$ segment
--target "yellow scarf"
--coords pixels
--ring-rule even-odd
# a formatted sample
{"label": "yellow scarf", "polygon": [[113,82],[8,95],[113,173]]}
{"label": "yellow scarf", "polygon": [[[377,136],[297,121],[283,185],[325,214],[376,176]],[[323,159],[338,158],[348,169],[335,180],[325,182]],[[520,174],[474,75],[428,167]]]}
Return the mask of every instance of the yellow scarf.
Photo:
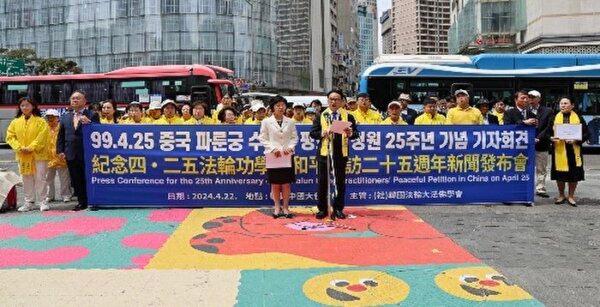
{"label": "yellow scarf", "polygon": [[[330,127],[326,118],[326,113],[328,116],[332,116],[332,112],[329,108],[321,113],[320,119],[322,130],[326,130]],[[323,139],[321,144],[320,153],[321,156],[327,156],[328,154],[329,139]],[[342,137],[342,151],[343,157],[348,157],[348,139],[345,134]],[[340,117],[338,118],[343,121],[348,121],[348,114],[345,110],[340,108],[340,109],[336,110]]]}
{"label": "yellow scarf", "polygon": [[[555,142],[555,149],[554,160],[557,171],[566,172],[570,171],[569,170],[566,147],[566,143],[563,139]],[[581,147],[577,143],[573,144],[576,166],[580,167],[582,166]],[[581,124],[578,116],[575,112],[571,112],[569,119],[569,124]],[[554,125],[564,124],[564,117],[562,112],[559,112],[556,116],[554,121]]]}

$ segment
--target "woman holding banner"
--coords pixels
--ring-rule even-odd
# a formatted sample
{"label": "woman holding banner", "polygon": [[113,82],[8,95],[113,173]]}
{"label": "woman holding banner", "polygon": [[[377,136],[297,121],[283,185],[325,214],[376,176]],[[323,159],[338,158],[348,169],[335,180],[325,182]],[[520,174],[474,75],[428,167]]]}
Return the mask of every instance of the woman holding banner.
{"label": "woman holding banner", "polygon": [[[272,112],[271,116],[261,122],[259,139],[265,148],[264,152],[267,160],[267,174],[268,180],[271,185],[271,192],[274,203],[274,207],[273,218],[285,217],[290,218],[294,217],[289,210],[289,202],[291,191],[291,183],[295,182],[295,173],[293,165],[293,159],[294,149],[298,142],[298,137],[294,121],[284,115],[286,109],[287,103],[286,99],[281,96],[276,96],[272,98],[269,107]],[[281,208],[281,202],[283,202],[283,208]]]}
{"label": "woman holding banner", "polygon": [[[566,202],[573,207],[577,206],[574,196],[578,181],[584,181],[583,157],[581,150],[582,143],[588,140],[589,133],[586,123],[582,117],[573,111],[574,105],[571,99],[567,98],[562,98],[559,103],[560,110],[551,122],[554,124],[548,126],[549,132],[545,135],[553,140],[551,179],[557,181],[559,196],[555,201],[555,204],[562,204]],[[567,134],[575,132],[572,129],[581,129],[580,136],[568,136]],[[568,183],[568,197],[565,197],[565,183]],[[571,129],[565,129],[564,125],[569,125]]]}

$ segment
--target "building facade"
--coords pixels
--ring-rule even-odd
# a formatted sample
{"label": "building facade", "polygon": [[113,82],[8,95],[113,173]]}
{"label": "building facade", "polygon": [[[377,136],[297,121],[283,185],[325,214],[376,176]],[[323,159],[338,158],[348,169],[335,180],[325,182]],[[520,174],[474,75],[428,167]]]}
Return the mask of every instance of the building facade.
{"label": "building facade", "polygon": [[358,2],[357,11],[357,20],[359,44],[358,45],[359,61],[360,73],[372,64],[378,53],[378,44],[377,35],[378,31],[377,6],[376,1],[372,0],[362,0]]}
{"label": "building facade", "polygon": [[382,15],[379,20],[380,24],[381,33],[382,51],[383,54],[389,54],[393,53],[393,40],[392,27],[391,8],[382,13]]}
{"label": "building facade", "polygon": [[[451,24],[449,38],[449,52],[455,54],[476,54],[486,52],[516,52],[523,39],[524,32],[527,27],[526,4],[532,1],[518,0],[452,0]],[[570,1],[559,1],[564,4]],[[544,1],[544,7],[548,1]]]}
{"label": "building facade", "polygon": [[275,38],[275,27],[276,21],[275,0],[218,0],[212,1],[175,0],[0,0],[0,47],[10,49],[33,48],[41,58],[64,58],[75,61],[87,73],[108,71],[128,66],[196,63],[220,65],[234,70],[239,77],[273,86],[277,84],[278,70],[277,44]]}
{"label": "building facade", "polygon": [[444,54],[448,54],[448,32],[450,25],[450,0],[392,0],[392,29],[393,37],[392,41],[393,49],[393,53],[408,54],[423,54],[427,55]]}
{"label": "building facade", "polygon": [[277,19],[276,36],[278,47],[278,64],[281,74],[278,79],[278,86],[284,88],[300,88],[304,90],[323,92],[332,87],[332,71],[331,60],[328,64],[325,59],[331,56],[331,28],[329,24],[329,19],[322,16],[321,12],[329,10],[329,0],[277,0]]}
{"label": "building facade", "polygon": [[358,85],[358,76],[360,67],[358,61],[358,40],[356,10],[357,4],[356,0],[330,0],[331,47],[332,82],[333,88],[340,89],[348,95],[353,95]]}
{"label": "building facade", "polygon": [[552,0],[528,0],[526,11],[528,25],[524,32],[522,44],[518,47],[519,51],[526,53],[600,53],[600,31],[598,25],[598,17],[600,13],[600,1],[594,1],[572,0],[568,1]]}

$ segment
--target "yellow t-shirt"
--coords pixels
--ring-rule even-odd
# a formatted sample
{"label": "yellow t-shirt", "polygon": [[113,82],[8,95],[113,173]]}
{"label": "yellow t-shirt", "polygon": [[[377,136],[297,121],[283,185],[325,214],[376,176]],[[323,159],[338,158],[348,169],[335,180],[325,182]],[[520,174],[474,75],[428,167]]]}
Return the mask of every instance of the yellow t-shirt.
{"label": "yellow t-shirt", "polygon": [[362,110],[358,109],[355,111],[350,113],[354,116],[357,124],[377,124],[381,122],[382,121],[382,117],[380,113],[371,109],[369,109],[366,113],[361,111]]}
{"label": "yellow t-shirt", "polygon": [[62,160],[56,153],[56,146],[59,128],[58,126],[53,129],[49,127],[48,129],[49,133],[48,144],[48,148],[47,146],[48,153],[47,153],[49,161],[48,162],[48,168],[66,168],[67,166],[66,161],[63,157]]}
{"label": "yellow t-shirt", "polygon": [[436,113],[433,117],[430,114],[426,113],[421,114],[423,115],[418,116],[415,120],[415,125],[445,125],[446,123],[446,117],[440,114]]}
{"label": "yellow t-shirt", "polygon": [[382,125],[409,125],[401,118],[403,117],[399,117],[398,122],[393,122],[391,118],[392,117],[389,117],[379,123]]}
{"label": "yellow t-shirt", "polygon": [[302,121],[298,121],[293,117],[292,116],[292,121],[296,124],[311,124],[313,123],[309,118],[305,117]]}
{"label": "yellow t-shirt", "polygon": [[260,125],[261,123],[261,121],[251,118],[247,119],[244,123],[246,125]]}
{"label": "yellow t-shirt", "polygon": [[183,119],[179,117],[176,116],[169,119],[168,119],[163,115],[161,118],[153,122],[153,124],[158,125],[178,125],[184,124]]}
{"label": "yellow t-shirt", "polygon": [[128,118],[128,119],[121,122],[121,124],[149,124],[153,123],[153,120],[151,118],[147,117],[142,117],[140,123],[136,123],[132,118]]}
{"label": "yellow t-shirt", "polygon": [[114,120],[109,120],[103,117],[100,118],[100,123],[103,124],[115,124]]}
{"label": "yellow t-shirt", "polygon": [[451,108],[448,112],[446,119],[446,124],[451,125],[479,125],[483,124],[484,120],[482,115],[479,109],[469,106],[468,108],[464,109],[458,107]]}

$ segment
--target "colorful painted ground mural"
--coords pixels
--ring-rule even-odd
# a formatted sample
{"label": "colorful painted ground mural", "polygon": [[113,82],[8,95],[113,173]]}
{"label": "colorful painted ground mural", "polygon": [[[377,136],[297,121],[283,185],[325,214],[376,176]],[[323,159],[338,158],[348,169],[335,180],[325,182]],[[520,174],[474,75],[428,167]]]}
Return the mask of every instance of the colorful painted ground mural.
{"label": "colorful painted ground mural", "polygon": [[107,210],[72,213],[59,211],[4,214],[0,216],[0,269],[46,269],[53,268],[86,270],[91,269],[224,270],[239,272],[238,289],[227,294],[240,306],[290,306],[323,305],[366,306],[374,305],[467,306],[484,304],[492,306],[538,306],[542,304],[508,278],[482,262],[404,207],[355,207],[347,209],[348,219],[333,222],[316,220],[309,208],[296,208],[294,219],[273,219],[269,209],[235,209]]}

